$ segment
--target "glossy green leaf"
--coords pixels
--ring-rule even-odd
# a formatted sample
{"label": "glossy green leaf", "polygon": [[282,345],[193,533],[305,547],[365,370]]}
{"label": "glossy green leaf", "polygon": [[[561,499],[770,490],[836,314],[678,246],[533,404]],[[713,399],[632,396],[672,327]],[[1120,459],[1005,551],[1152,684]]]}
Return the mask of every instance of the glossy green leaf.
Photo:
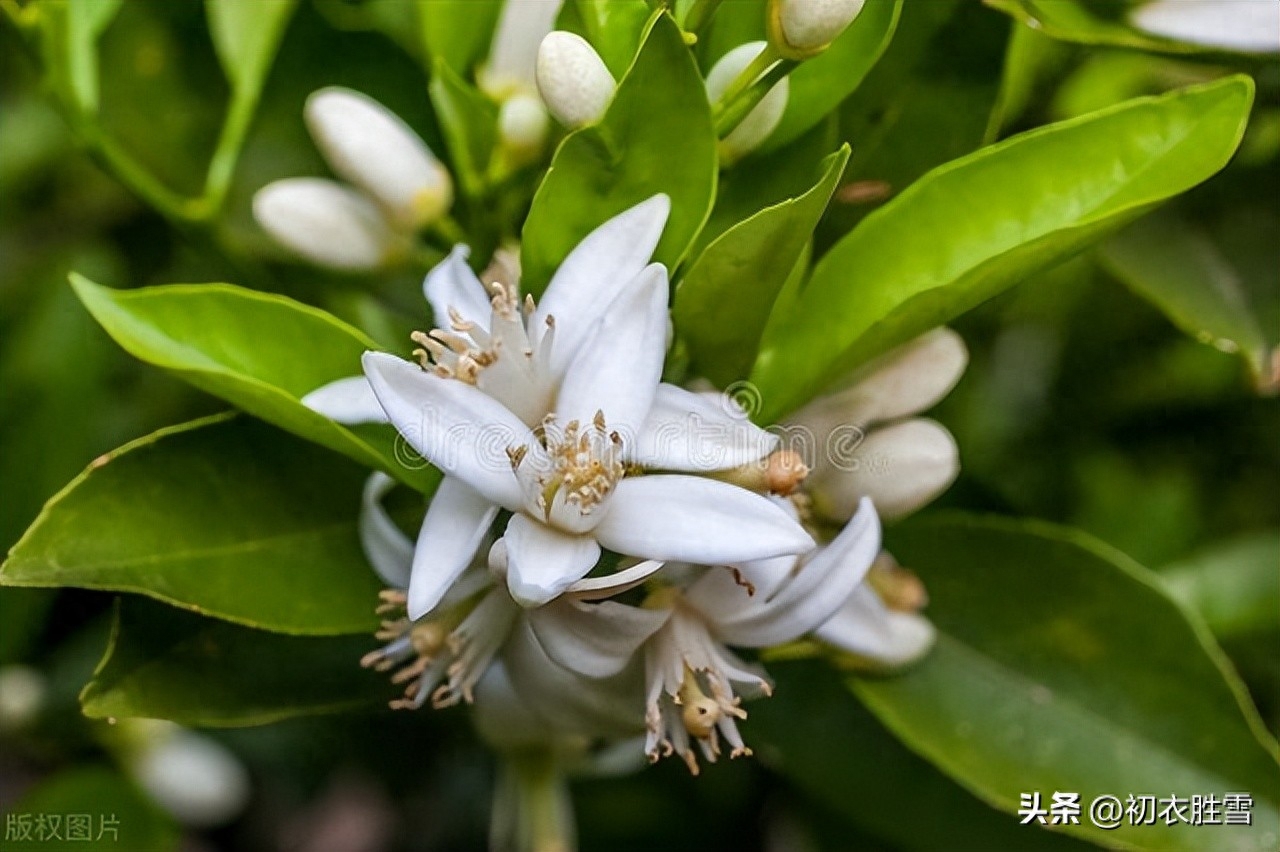
{"label": "glossy green leaf", "polygon": [[[940,633],[931,655],[899,677],[852,679],[852,688],[874,714],[909,746],[984,800],[1003,810],[1017,811],[1022,793],[1040,792],[1047,803],[1055,791],[1081,794],[1082,821],[1061,830],[1105,844],[1164,851],[1273,850],[1280,841],[1280,753],[1204,624],[1161,592],[1158,578],[1123,555],[1078,532],[1035,522],[952,515],[907,524],[890,537],[889,547],[902,563],[918,572],[930,591],[929,615]],[[1089,822],[1088,807],[1100,795],[1191,796],[1245,791],[1253,796],[1252,826],[1128,825],[1105,831]]]}
{"label": "glossy green leaf", "polygon": [[1084,842],[1033,827],[1020,826],[1017,818],[997,811],[964,790],[902,744],[848,692],[842,681],[842,675],[821,661],[770,662],[767,669],[776,683],[773,696],[747,705],[748,719],[741,725],[745,736],[761,761],[859,827],[892,844],[892,848],[913,852],[964,852],[1080,850],[1093,848]]}
{"label": "glossy green leaf", "polygon": [[1114,3],[1106,4],[1092,3],[1087,0],[983,0],[986,4],[1055,39],[1088,45],[1117,47],[1169,54],[1225,54],[1222,49],[1202,46],[1159,36],[1131,26],[1123,17],[1124,13],[1138,4]]}
{"label": "glossy green leaf", "polygon": [[252,92],[255,99],[263,84],[287,24],[296,4],[296,0],[205,0],[211,37],[221,65],[235,92]]}
{"label": "glossy green leaf", "polygon": [[556,152],[550,170],[536,193],[522,235],[522,284],[534,294],[540,293],[561,261],[583,237],[611,217],[659,192],[670,196],[673,209],[653,259],[674,269],[707,217],[714,195],[716,176],[716,138],[702,80],[675,22],[665,13],[655,18],[632,68],[622,80],[608,110],[599,123],[569,134]]}
{"label": "glossy green leaf", "polygon": [[124,600],[118,609],[108,650],[80,697],[84,714],[92,718],[161,718],[192,726],[233,727],[267,724],[293,717],[369,708],[394,696],[395,690],[385,676],[359,667],[359,659],[376,644],[372,637],[294,637],[259,631],[136,600]]}
{"label": "glossy green leaf", "polygon": [[828,203],[848,159],[850,150],[847,144],[822,162],[818,181],[802,195],[765,208],[722,234],[694,261],[677,290],[674,317],[678,332],[688,344],[693,362],[702,374],[723,385],[748,374],[766,321],[781,288],[796,265]]}
{"label": "glossy green leaf", "polygon": [[501,12],[503,0],[431,0],[417,3],[422,39],[428,58],[432,61],[442,61],[458,75],[466,76],[487,57],[491,40]]}
{"label": "glossy green leaf", "polygon": [[1169,594],[1198,612],[1218,638],[1224,640],[1268,632],[1280,633],[1280,533],[1273,531],[1240,538],[1219,545],[1161,570],[1159,576]]}
{"label": "glossy green leaf", "polygon": [[583,29],[582,34],[595,48],[615,78],[620,78],[632,63],[651,10],[645,0],[570,0]]}
{"label": "glossy green leaf", "polygon": [[77,0],[77,2],[44,3],[40,5],[41,45],[44,62],[51,84],[65,98],[87,113],[96,113],[99,102],[99,57],[97,43],[99,37],[120,10],[123,0]]}
{"label": "glossy green leaf", "polygon": [[862,362],[960,314],[1038,270],[1051,266],[1121,227],[1160,202],[1199,183],[1223,167],[1239,143],[1252,101],[1253,81],[1239,76],[1157,97],[1139,99],[1091,115],[1025,133],[934,170],[867,218],[819,261],[791,316],[778,323],[778,333],[765,340],[751,376],[764,398],[763,418],[774,419],[799,405]]}
{"label": "glossy green leaf", "polygon": [[426,466],[408,467],[399,460],[396,434],[387,426],[346,427],[308,409],[300,401],[303,396],[329,382],[359,374],[361,353],[379,347],[362,333],[322,311],[287,298],[228,285],[169,285],[129,291],[111,290],[73,274],[72,285],[89,312],[123,348],[141,360],[166,369],[195,386],[280,427],[385,472],[423,491],[432,487],[432,474]]}
{"label": "glossy green leaf", "polygon": [[1126,285],[1161,309],[1175,324],[1195,338],[1228,353],[1237,353],[1245,360],[1260,386],[1270,380],[1270,355],[1258,321],[1251,306],[1249,293],[1230,258],[1220,251],[1209,235],[1175,214],[1162,211],[1132,225],[1105,243],[1100,254],[1109,270]]}
{"label": "glossy green leaf", "polygon": [[787,106],[781,121],[764,146],[765,150],[773,150],[797,138],[824,118],[857,88],[889,45],[899,18],[903,0],[867,0],[857,18],[822,54],[804,62],[789,75],[790,89]]}
{"label": "glossy green leaf", "polygon": [[448,146],[455,172],[465,193],[473,199],[482,193],[497,137],[498,108],[477,89],[466,82],[441,59],[437,59],[429,86],[429,94]]}
{"label": "glossy green leaf", "polygon": [[1,852],[49,852],[53,850],[84,850],[88,852],[168,852],[180,848],[181,832],[173,820],[130,781],[106,766],[84,766],[52,775],[38,785],[6,812],[6,832],[0,843]]}
{"label": "glossy green leaf", "polygon": [[0,581],[7,585],[45,587],[65,586],[141,593],[192,610],[257,627],[299,634],[363,633],[377,626],[373,613],[380,584],[362,553],[356,526],[365,471],[346,460],[248,418],[220,415],[156,432],[98,460],[52,499],[0,568]]}

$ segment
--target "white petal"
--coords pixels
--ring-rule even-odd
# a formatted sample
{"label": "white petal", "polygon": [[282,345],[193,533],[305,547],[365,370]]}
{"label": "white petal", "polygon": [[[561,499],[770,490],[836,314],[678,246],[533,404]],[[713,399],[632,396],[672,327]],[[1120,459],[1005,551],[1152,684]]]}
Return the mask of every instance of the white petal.
{"label": "white petal", "polygon": [[663,567],[665,563],[655,560],[648,560],[611,574],[597,577],[588,577],[574,583],[566,589],[566,595],[580,601],[592,601],[611,597],[638,586]]}
{"label": "white petal", "polygon": [[881,516],[887,520],[900,518],[922,507],[944,491],[955,479],[959,471],[958,449],[954,439],[946,429],[934,421],[917,418],[872,431],[856,448],[849,458],[814,471],[807,485],[817,511],[829,519],[841,520],[849,516],[863,497],[870,497]]}
{"label": "white petal", "polygon": [[747,419],[731,398],[725,395],[693,393],[667,383],[659,385],[644,426],[634,447],[623,446],[628,460],[652,469],[694,472],[724,470],[757,461],[773,451],[779,443],[778,437],[761,429]]}
{"label": "white petal", "polygon": [[506,452],[511,446],[536,446],[536,439],[525,425],[498,402],[471,385],[423,371],[420,367],[385,353],[368,352],[362,357],[366,375],[389,418],[406,441],[420,454],[448,475],[458,477],[492,502],[514,511],[523,504],[522,494]]}
{"label": "white petal", "polygon": [[863,427],[912,415],[931,407],[944,397],[958,382],[967,364],[967,351],[962,339],[952,330],[941,326],[877,359],[855,373],[846,389],[819,398],[787,421],[812,429],[821,447],[833,429],[843,425]]}
{"label": "white petal", "polygon": [[408,588],[414,549],[413,543],[390,518],[381,503],[382,498],[396,486],[395,480],[380,472],[374,472],[367,480],[364,488],[358,526],[359,535],[364,553],[377,574],[391,587],[401,589]]}
{"label": "white petal", "polygon": [[856,588],[847,600],[832,617],[815,631],[816,637],[841,649],[892,667],[902,666],[923,656],[931,647],[936,637],[935,629],[929,620],[920,615],[889,610],[871,587],[863,584]]}
{"label": "white petal", "polygon": [[607,677],[617,674],[630,662],[637,649],[666,622],[670,611],[637,608],[609,601],[592,604],[561,598],[545,606],[528,612],[529,624],[548,655],[559,665],[577,674],[591,678]]}
{"label": "white petal", "polygon": [[880,526],[874,510],[865,500],[856,515],[830,544],[820,549],[769,600],[748,595],[730,579],[726,582],[724,572],[710,572],[687,592],[687,597],[713,626],[715,634],[728,644],[750,647],[765,647],[790,641],[813,630],[828,620],[863,579],[880,551]]}
{"label": "white petal", "polygon": [[582,346],[565,374],[556,405],[556,415],[561,424],[574,420],[589,424],[597,411],[603,411],[608,428],[622,435],[624,447],[636,442],[650,410],[660,379],[665,353],[665,327],[667,316],[668,284],[665,267],[654,263],[640,273],[641,285],[629,290],[612,303],[590,337]]}
{"label": "white petal", "polygon": [[478,732],[488,745],[499,749],[510,750],[549,745],[555,741],[557,732],[527,705],[513,685],[503,662],[499,660],[491,664],[475,687],[472,708],[473,720]]}
{"label": "white petal", "polygon": [[498,511],[498,506],[476,492],[458,478],[446,475],[432,497],[414,549],[412,574],[408,592],[408,614],[411,620],[419,619],[435,608],[450,587],[471,563]]}
{"label": "white petal", "polygon": [[1280,52],[1280,5],[1272,0],[1158,0],[1139,7],[1131,13],[1130,22],[1136,27],[1161,36],[1200,45],[1247,52],[1270,53]]}
{"label": "white petal", "polygon": [[424,280],[424,295],[432,307],[435,325],[440,328],[450,329],[450,309],[456,310],[464,321],[471,322],[488,332],[492,313],[491,300],[482,283],[466,263],[470,252],[468,245],[456,245],[447,258],[432,269]]}
{"label": "white petal", "polygon": [[550,32],[542,41],[537,52],[535,74],[538,91],[551,114],[563,125],[569,128],[575,128],[596,122],[603,117],[616,90],[616,82],[601,58],[589,42],[574,33],[562,31]]}
{"label": "white petal", "polygon": [[573,583],[586,575],[600,558],[600,547],[595,539],[585,536],[568,535],[521,514],[516,514],[511,518],[503,538],[506,545],[508,563],[507,576],[508,588],[513,598],[524,607],[540,606],[555,598]]}
{"label": "white petal", "polygon": [[735,486],[702,477],[675,475],[646,475],[620,480],[606,507],[606,514],[593,532],[602,545],[612,550],[641,558],[718,565],[806,552],[814,547],[813,540],[794,518],[762,496]]}
{"label": "white petal", "polygon": [[313,137],[336,173],[362,189],[379,202],[399,228],[410,230],[434,221],[446,212],[452,203],[452,183],[448,173],[427,146],[408,125],[383,105],[359,92],[339,87],[329,87],[313,93],[307,100],[304,115]]}
{"label": "white petal", "polygon": [[403,236],[394,233],[377,207],[362,195],[335,182],[318,178],[289,178],[271,183],[259,191],[253,199],[253,215],[265,231],[279,243],[313,264],[350,272],[370,271],[402,254],[407,247]]}
{"label": "white petal", "polygon": [[477,75],[477,82],[484,92],[496,101],[503,101],[521,92],[536,92],[536,60],[541,42],[552,30],[561,5],[560,0],[507,0],[502,5],[502,9],[492,42],[488,59]]}
{"label": "white petal", "polygon": [[541,329],[548,316],[554,317],[557,325],[551,364],[554,375],[561,375],[604,312],[629,284],[639,284],[636,278],[648,263],[659,241],[670,210],[670,198],[664,194],[658,194],[613,217],[585,237],[568,255],[557,270],[537,307],[534,326]]}
{"label": "white petal", "polygon": [[334,381],[308,393],[300,400],[303,405],[340,423],[351,425],[361,423],[387,423],[388,419],[366,378],[361,375]]}

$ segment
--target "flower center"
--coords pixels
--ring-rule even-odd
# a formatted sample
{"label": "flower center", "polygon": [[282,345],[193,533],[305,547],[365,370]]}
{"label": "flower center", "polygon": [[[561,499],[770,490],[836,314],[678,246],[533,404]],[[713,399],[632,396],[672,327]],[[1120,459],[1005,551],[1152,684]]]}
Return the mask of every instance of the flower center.
{"label": "flower center", "polygon": [[561,429],[552,414],[545,418],[536,433],[547,451],[544,464],[533,466],[526,446],[508,449],[508,455],[525,492],[531,511],[541,514],[546,522],[577,532],[582,520],[607,498],[627,471],[622,455],[622,438],[616,431],[609,430],[602,412],[598,411],[589,425],[573,419]]}

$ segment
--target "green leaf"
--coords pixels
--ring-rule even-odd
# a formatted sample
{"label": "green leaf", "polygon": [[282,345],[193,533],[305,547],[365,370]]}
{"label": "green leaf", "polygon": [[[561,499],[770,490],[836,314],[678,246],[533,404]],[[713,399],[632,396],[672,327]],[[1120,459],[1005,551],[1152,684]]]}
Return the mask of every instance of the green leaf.
{"label": "green leaf", "polygon": [[503,0],[433,0],[417,3],[423,45],[431,62],[442,62],[458,75],[467,76],[475,66],[486,58],[502,8]]}
{"label": "green leaf", "polygon": [[380,348],[362,333],[324,312],[290,299],[223,284],[162,286],[126,291],[107,289],[73,273],[72,286],[91,314],[124,349],[143,361],[164,368],[193,385],[282,428],[383,471],[423,492],[433,487],[433,473],[425,466],[409,468],[399,460],[396,433],[388,426],[346,427],[306,408],[300,399],[330,381],[361,374],[360,358],[364,351]]}
{"label": "green leaf", "polygon": [[902,8],[902,0],[868,0],[857,18],[822,54],[804,62],[789,75],[790,91],[786,108],[781,121],[764,146],[765,150],[773,150],[797,138],[824,118],[858,87],[890,43]]}
{"label": "green leaf", "polygon": [[622,77],[633,61],[651,11],[645,0],[571,0],[584,30],[582,34],[595,48],[615,78]]}
{"label": "green leaf", "polygon": [[854,368],[890,348],[951,319],[1033,273],[1065,259],[1171,197],[1203,181],[1223,167],[1239,143],[1252,101],[1253,85],[1248,77],[1238,76],[1158,97],[1138,99],[1103,111],[1022,134],[934,170],[868,217],[819,261],[793,312],[764,343],[751,376],[765,401],[761,417],[772,420],[799,405]]}
{"label": "green leaf", "polygon": [[298,634],[364,633],[377,627],[373,612],[381,585],[363,555],[356,530],[364,471],[354,464],[248,418],[220,415],[153,433],[98,460],[50,501],[0,569],[0,581],[7,585],[43,587],[64,586],[141,593],[178,606],[256,627]]}
{"label": "green leaf", "polygon": [[847,144],[822,161],[818,181],[802,195],[766,208],[723,233],[694,261],[677,290],[674,317],[679,332],[689,346],[693,361],[703,375],[722,385],[748,374],[766,321],[781,288],[796,265],[822,215],[851,152]]}
{"label": "green leaf", "polygon": [[714,195],[716,176],[716,138],[702,79],[674,21],[666,13],[656,16],[632,68],[622,80],[608,110],[599,123],[571,133],[556,151],[551,168],[536,194],[522,233],[522,284],[536,295],[542,291],[559,263],[580,240],[606,220],[659,192],[671,196],[672,212],[653,259],[674,269],[707,217]]}
{"label": "green leaf", "polygon": [[[124,849],[139,852],[166,852],[179,848],[181,837],[179,829],[170,818],[128,780],[113,769],[103,766],[85,766],[53,774],[33,789],[6,814],[7,831],[0,848],[4,852],[64,850],[84,850],[88,852],[119,852]],[[35,826],[42,816],[45,830],[44,838],[36,841]],[[51,840],[52,816],[59,820],[57,838]],[[26,831],[17,827],[21,823],[32,825],[31,841],[26,840]]]}
{"label": "green leaf", "polygon": [[[1062,835],[1019,825],[1018,819],[987,806],[906,748],[847,691],[839,673],[819,661],[769,662],[768,669],[776,684],[772,697],[751,703],[742,731],[762,762],[847,819],[898,849],[914,852],[992,852],[996,850],[1081,850],[1093,847]],[[928,819],[914,818],[927,813]]]}
{"label": "green leaf", "polygon": [[486,176],[496,143],[498,108],[477,89],[467,83],[441,59],[437,59],[429,86],[429,94],[448,146],[453,166],[466,195],[472,198],[480,196],[485,188]]}
{"label": "green leaf", "polygon": [[[1157,851],[1273,850],[1280,839],[1280,772],[1275,741],[1266,732],[1243,687],[1201,622],[1162,593],[1158,578],[1119,553],[1075,531],[1034,522],[952,515],[904,525],[888,544],[901,562],[919,573],[930,591],[929,615],[940,631],[936,647],[921,663],[901,676],[884,679],[854,678],[850,685],[873,713],[909,746],[994,807],[1016,812],[1022,793],[1040,792],[1047,803],[1055,791],[1081,794],[1081,822],[1061,830],[1102,843]],[[1252,826],[1122,825],[1108,832],[1088,820],[1088,806],[1100,795],[1190,796],[1245,791],[1253,796]]]}
{"label": "green leaf", "polygon": [[1100,255],[1108,269],[1135,292],[1160,308],[1177,326],[1199,340],[1228,353],[1238,353],[1246,362],[1260,387],[1268,381],[1271,357],[1240,273],[1207,234],[1174,213],[1161,211],[1130,226],[1103,245]]}
{"label": "green leaf", "polygon": [[1128,48],[1166,54],[1231,54],[1221,48],[1208,47],[1175,40],[1146,32],[1129,25],[1122,17],[1125,12],[1139,5],[1131,3],[1094,3],[1087,0],[984,0],[986,5],[1000,11],[1054,39],[1088,45]]}
{"label": "green leaf", "polygon": [[267,724],[293,717],[367,708],[392,696],[394,690],[384,676],[359,667],[359,658],[376,644],[372,637],[294,637],[258,631],[135,600],[123,600],[117,611],[109,647],[80,698],[84,714],[91,718],[161,718],[192,726],[233,727]]}
{"label": "green leaf", "polygon": [[97,40],[122,7],[122,0],[78,0],[74,2],[42,3],[38,10],[42,31],[41,48],[46,69],[51,84],[64,98],[88,114],[96,113],[99,105],[99,77]]}
{"label": "green leaf", "polygon": [[225,74],[237,97],[242,92],[252,93],[254,101],[261,89],[289,19],[296,4],[296,0],[204,0],[214,47]]}
{"label": "green leaf", "polygon": [[1162,569],[1159,576],[1169,594],[1198,612],[1217,637],[1223,641],[1248,635],[1271,632],[1280,634],[1280,533],[1273,531],[1240,538],[1220,544],[1193,557]]}

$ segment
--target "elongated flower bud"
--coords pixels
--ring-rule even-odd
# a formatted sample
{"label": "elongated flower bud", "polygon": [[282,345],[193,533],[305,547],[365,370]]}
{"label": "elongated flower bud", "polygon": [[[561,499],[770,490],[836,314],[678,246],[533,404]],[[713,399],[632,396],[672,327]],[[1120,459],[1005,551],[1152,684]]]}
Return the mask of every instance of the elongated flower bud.
{"label": "elongated flower bud", "polygon": [[166,723],[149,722],[142,730],[146,732],[140,751],[129,761],[128,768],[139,785],[180,822],[195,827],[209,827],[224,824],[242,811],[250,795],[250,781],[247,771],[235,756],[219,743],[203,735]]}
{"label": "elongated flower bud", "polygon": [[448,173],[423,141],[397,116],[369,97],[348,89],[332,87],[317,91],[309,97],[305,109],[306,122],[317,144],[336,173],[366,192],[382,206],[393,224],[405,230],[413,230],[435,221],[448,210],[452,202],[452,182]]}
{"label": "elongated flower bud", "polygon": [[768,14],[769,41],[782,56],[792,59],[804,59],[819,54],[849,26],[862,10],[865,0],[770,0]]}
{"label": "elongated flower bud", "polygon": [[[776,129],[785,111],[789,94],[789,80],[783,77],[720,144],[720,152],[722,160],[731,162],[759,146]],[[718,61],[707,75],[706,86],[708,97],[713,103],[719,100],[732,83],[768,45],[765,41],[745,43],[730,51]]]}
{"label": "elongated flower bud", "polygon": [[402,254],[406,248],[406,238],[391,229],[376,206],[360,194],[335,182],[319,178],[291,178],[271,183],[258,192],[253,201],[254,216],[262,227],[279,243],[316,265],[347,271],[362,271],[374,269]]}
{"label": "elongated flower bud", "polygon": [[603,61],[590,44],[578,35],[562,31],[555,31],[546,36],[539,48],[536,73],[538,88],[551,114],[563,125],[574,128],[598,121],[604,114],[616,88],[616,83]]}
{"label": "elongated flower bud", "polygon": [[500,108],[498,122],[499,137],[503,147],[515,163],[522,164],[536,157],[543,149],[549,128],[549,121],[547,111],[542,102],[536,95],[520,93],[508,98]]}

